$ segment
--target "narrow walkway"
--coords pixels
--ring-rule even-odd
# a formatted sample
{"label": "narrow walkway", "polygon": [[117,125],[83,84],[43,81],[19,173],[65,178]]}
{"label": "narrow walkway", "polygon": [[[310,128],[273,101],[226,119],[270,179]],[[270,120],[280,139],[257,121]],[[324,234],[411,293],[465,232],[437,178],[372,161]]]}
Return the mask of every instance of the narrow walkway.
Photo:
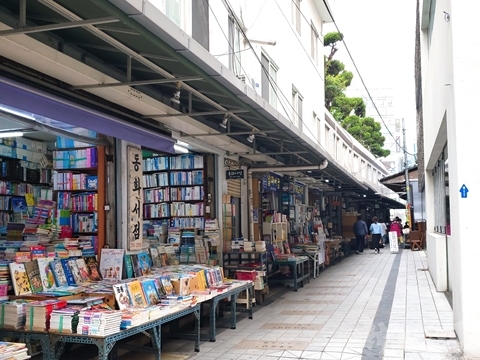
{"label": "narrow walkway", "polygon": [[[341,262],[324,270],[319,276],[297,292],[289,291],[270,305],[257,307],[253,320],[245,319],[238,322],[236,330],[226,329],[218,334],[216,343],[202,342],[199,353],[171,352],[175,347],[175,343],[166,344],[161,359],[229,360],[338,359],[407,359],[411,360],[440,359],[463,359],[458,339],[454,338],[452,310],[444,294],[436,292],[427,268],[427,259],[424,252],[405,250],[397,254],[390,254],[388,249],[383,249],[378,256],[368,251],[361,255],[352,255]],[[133,353],[125,356],[134,358]]]}

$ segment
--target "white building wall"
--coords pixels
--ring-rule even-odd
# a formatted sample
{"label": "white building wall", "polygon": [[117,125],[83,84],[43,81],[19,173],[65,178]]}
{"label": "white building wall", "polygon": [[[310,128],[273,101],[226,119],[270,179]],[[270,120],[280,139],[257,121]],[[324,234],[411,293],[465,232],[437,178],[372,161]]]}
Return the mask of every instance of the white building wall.
{"label": "white building wall", "polygon": [[[480,200],[480,167],[472,165],[473,150],[478,142],[478,131],[471,131],[476,128],[477,96],[475,91],[480,80],[480,75],[478,59],[474,55],[480,52],[480,29],[476,25],[476,17],[480,10],[480,2],[473,0],[457,1],[437,0],[432,37],[428,39],[428,33],[425,28],[422,39],[423,106],[425,144],[426,176],[427,231],[432,233],[434,224],[433,189],[433,179],[429,174],[448,138],[451,235],[448,239],[449,244],[448,255],[448,283],[451,287],[453,298],[454,328],[463,347],[465,358],[480,358],[480,343],[477,338],[480,331],[480,310],[475,292],[478,282],[477,268],[480,255],[480,248],[471,244],[478,236],[478,228],[471,225],[478,222],[477,208]],[[459,190],[464,183],[469,189],[467,198],[461,198]],[[428,0],[424,0],[421,5],[426,5]]]}

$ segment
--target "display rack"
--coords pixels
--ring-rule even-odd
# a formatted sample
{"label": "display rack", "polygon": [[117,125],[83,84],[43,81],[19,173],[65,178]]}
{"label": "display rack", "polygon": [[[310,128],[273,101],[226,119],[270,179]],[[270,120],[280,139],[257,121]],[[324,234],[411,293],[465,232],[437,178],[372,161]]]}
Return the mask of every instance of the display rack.
{"label": "display rack", "polygon": [[157,156],[143,157],[143,195],[144,199],[143,214],[146,226],[160,225],[166,223],[171,227],[178,228],[190,228],[203,229],[205,222],[205,203],[206,199],[205,192],[205,161],[203,155],[189,154],[178,156]]}
{"label": "display rack", "polygon": [[69,216],[65,214],[59,216],[60,225],[67,225],[64,221],[68,222],[74,236],[92,236],[92,246],[96,241],[97,255],[99,250],[104,247],[105,239],[105,148],[101,146],[93,147],[75,148],[67,149],[63,148],[55,150],[53,154],[53,186],[54,196],[57,203],[57,212],[65,211],[69,212]]}

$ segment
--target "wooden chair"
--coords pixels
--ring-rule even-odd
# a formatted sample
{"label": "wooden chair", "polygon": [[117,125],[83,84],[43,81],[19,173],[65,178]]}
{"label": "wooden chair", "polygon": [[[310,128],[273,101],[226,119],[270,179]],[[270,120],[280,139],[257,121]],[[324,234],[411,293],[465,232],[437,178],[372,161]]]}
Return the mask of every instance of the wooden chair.
{"label": "wooden chair", "polygon": [[410,241],[411,250],[413,251],[416,250],[421,250],[422,248],[422,235],[423,233],[417,230],[412,230],[409,235]]}

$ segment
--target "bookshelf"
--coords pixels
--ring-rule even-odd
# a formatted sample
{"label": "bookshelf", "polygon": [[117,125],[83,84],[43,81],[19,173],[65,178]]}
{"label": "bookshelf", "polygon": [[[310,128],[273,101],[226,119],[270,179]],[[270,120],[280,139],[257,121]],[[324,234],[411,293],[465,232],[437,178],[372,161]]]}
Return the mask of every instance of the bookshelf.
{"label": "bookshelf", "polygon": [[49,183],[51,175],[51,170],[47,169],[29,168],[38,165],[15,158],[3,157],[0,156],[0,227],[6,226],[8,222],[17,220],[16,213],[22,213],[27,214],[35,204],[35,200],[42,198],[47,200],[51,188]]}
{"label": "bookshelf", "polygon": [[105,246],[105,148],[101,146],[91,147],[63,149],[56,149],[53,154],[53,163],[54,171],[52,176],[55,199],[57,203],[56,216],[59,225],[71,226],[73,237],[90,237],[92,244],[96,240],[97,256],[99,250]]}
{"label": "bookshelf", "polygon": [[142,165],[143,169],[142,187],[143,191],[143,215],[147,226],[152,226],[166,224],[172,228],[184,229],[188,228],[199,229],[204,229],[205,223],[205,178],[206,180],[204,155],[190,154],[176,156],[156,156],[144,157]]}

